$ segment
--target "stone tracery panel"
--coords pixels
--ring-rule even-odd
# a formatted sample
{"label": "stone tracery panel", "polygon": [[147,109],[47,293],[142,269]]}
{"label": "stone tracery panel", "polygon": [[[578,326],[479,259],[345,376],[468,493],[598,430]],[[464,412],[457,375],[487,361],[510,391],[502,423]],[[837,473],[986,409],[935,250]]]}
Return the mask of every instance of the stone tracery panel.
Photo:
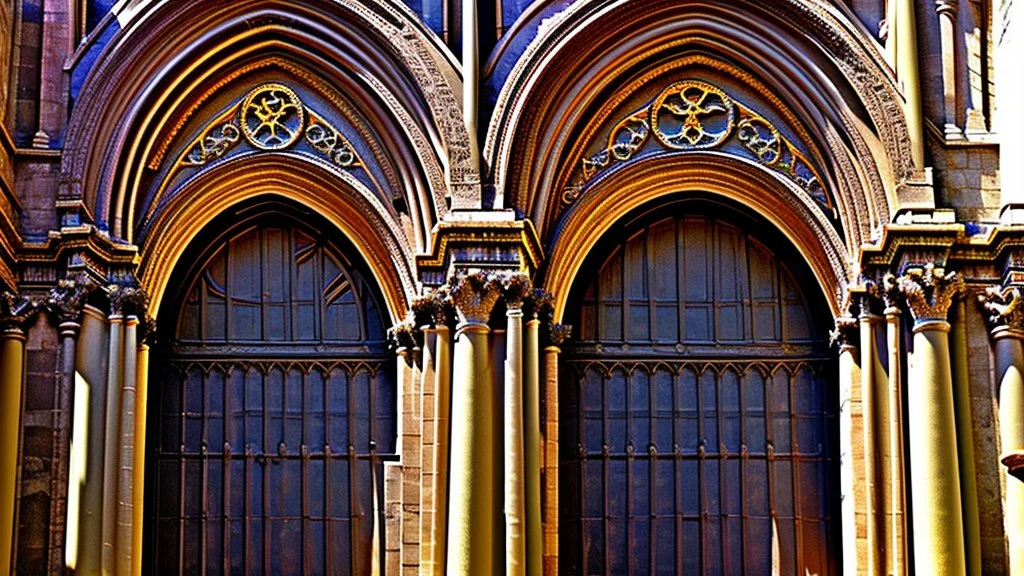
{"label": "stone tracery panel", "polygon": [[782,130],[762,114],[731,96],[719,86],[701,80],[687,79],[672,83],[664,88],[647,104],[619,119],[597,145],[597,149],[581,158],[562,194],[563,204],[572,204],[592,181],[616,164],[630,162],[647,152],[670,151],[716,150],[751,159],[791,180],[819,205],[824,213],[834,221],[837,217],[836,208],[817,167],[801,149],[806,147],[806,143],[798,143],[783,134]]}

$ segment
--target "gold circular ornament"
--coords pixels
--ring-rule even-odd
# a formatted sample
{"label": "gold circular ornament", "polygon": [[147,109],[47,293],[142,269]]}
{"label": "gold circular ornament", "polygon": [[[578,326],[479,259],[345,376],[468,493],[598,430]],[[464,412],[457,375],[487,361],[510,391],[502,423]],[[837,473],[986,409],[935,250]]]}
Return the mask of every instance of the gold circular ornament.
{"label": "gold circular ornament", "polygon": [[686,80],[672,84],[658,95],[651,107],[651,126],[656,137],[667,147],[679,150],[703,149],[715,147],[723,143],[732,132],[735,118],[735,109],[733,101],[724,91],[710,84],[694,80]]}
{"label": "gold circular ornament", "polygon": [[295,92],[281,84],[272,83],[262,85],[252,90],[242,103],[240,117],[242,130],[247,140],[255,147],[265,150],[276,150],[285,148],[295,143],[302,134],[305,119],[303,105]]}

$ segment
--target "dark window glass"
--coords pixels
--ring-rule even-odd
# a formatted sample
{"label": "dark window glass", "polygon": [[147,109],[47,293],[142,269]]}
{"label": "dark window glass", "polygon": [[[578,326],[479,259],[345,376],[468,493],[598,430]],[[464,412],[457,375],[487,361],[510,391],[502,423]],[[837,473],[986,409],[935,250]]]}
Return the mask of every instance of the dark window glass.
{"label": "dark window glass", "polygon": [[838,528],[835,399],[829,382],[834,366],[824,337],[815,331],[809,304],[788,264],[800,262],[794,255],[781,256],[752,235],[760,228],[719,219],[719,211],[665,216],[638,218],[638,224],[619,229],[601,246],[591,273],[578,281],[579,309],[568,313],[581,324],[580,339],[566,347],[562,369],[562,571],[568,574],[838,574]]}
{"label": "dark window glass", "polygon": [[266,219],[217,240],[197,261],[182,289],[173,339],[153,367],[159,397],[150,471],[154,470],[148,514],[152,539],[148,552],[151,573],[260,574],[370,574],[375,530],[383,543],[381,461],[395,454],[395,385],[383,340],[384,330],[374,294],[342,250],[323,237],[298,225],[281,225],[286,219]]}

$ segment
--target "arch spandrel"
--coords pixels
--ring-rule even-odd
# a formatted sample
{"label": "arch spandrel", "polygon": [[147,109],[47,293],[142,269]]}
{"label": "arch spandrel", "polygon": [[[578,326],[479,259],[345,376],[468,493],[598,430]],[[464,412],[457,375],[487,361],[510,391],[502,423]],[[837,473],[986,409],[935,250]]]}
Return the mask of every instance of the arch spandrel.
{"label": "arch spandrel", "polygon": [[411,229],[410,242],[420,248],[429,242],[428,231],[447,211],[447,198],[456,190],[466,191],[465,182],[478,181],[464,151],[469,141],[461,120],[457,72],[437,65],[450,62],[440,47],[416,24],[407,10],[386,3],[336,2],[319,5],[271,0],[249,3],[213,2],[201,6],[170,3],[139,9],[130,25],[112,40],[86,82],[69,126],[62,171],[64,200],[82,199],[84,214],[71,214],[65,222],[92,220],[118,238],[133,240],[132,221],[147,198],[140,187],[150,180],[154,157],[166,161],[167,138],[192,116],[246,74],[275,68],[297,86],[327,100],[345,98],[377,140],[366,145],[388,151],[394,174],[388,191],[408,214],[406,226]]}
{"label": "arch spandrel", "polygon": [[[807,131],[803,145],[826,174],[826,194],[832,197],[848,250],[867,240],[898,211],[897,190],[913,173],[902,100],[876,42],[865,35],[847,14],[831,6],[797,0],[728,4],[681,0],[654,5],[624,2],[577,2],[543,25],[503,85],[489,131],[484,155],[503,206],[520,210],[534,220],[546,242],[559,219],[551,215],[560,180],[565,179],[587,134],[596,133],[600,107],[624,86],[685,60],[706,60],[735,79],[751,77],[763,86],[792,114]],[[703,80],[696,72],[689,78]]]}

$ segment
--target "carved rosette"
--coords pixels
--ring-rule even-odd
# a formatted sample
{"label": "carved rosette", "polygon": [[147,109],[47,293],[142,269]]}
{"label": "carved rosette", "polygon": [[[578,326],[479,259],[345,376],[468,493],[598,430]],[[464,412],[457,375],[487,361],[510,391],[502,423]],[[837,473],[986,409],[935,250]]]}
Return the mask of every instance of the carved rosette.
{"label": "carved rosette", "polygon": [[471,325],[486,326],[495,305],[501,296],[502,281],[497,274],[478,271],[473,273],[457,276],[450,281],[450,295],[459,320],[459,328]]}
{"label": "carved rosette", "polygon": [[993,286],[986,289],[984,293],[978,295],[978,300],[983,312],[987,324],[993,337],[1010,336],[1024,339],[1024,307],[1021,306],[1022,298],[1019,288],[1015,286],[1004,287],[998,286]]}
{"label": "carved rosette", "polygon": [[909,267],[899,280],[900,289],[915,320],[915,330],[931,326],[948,329],[947,313],[956,295],[964,289],[964,279],[956,273],[947,273],[944,268],[929,263],[922,267]]}

